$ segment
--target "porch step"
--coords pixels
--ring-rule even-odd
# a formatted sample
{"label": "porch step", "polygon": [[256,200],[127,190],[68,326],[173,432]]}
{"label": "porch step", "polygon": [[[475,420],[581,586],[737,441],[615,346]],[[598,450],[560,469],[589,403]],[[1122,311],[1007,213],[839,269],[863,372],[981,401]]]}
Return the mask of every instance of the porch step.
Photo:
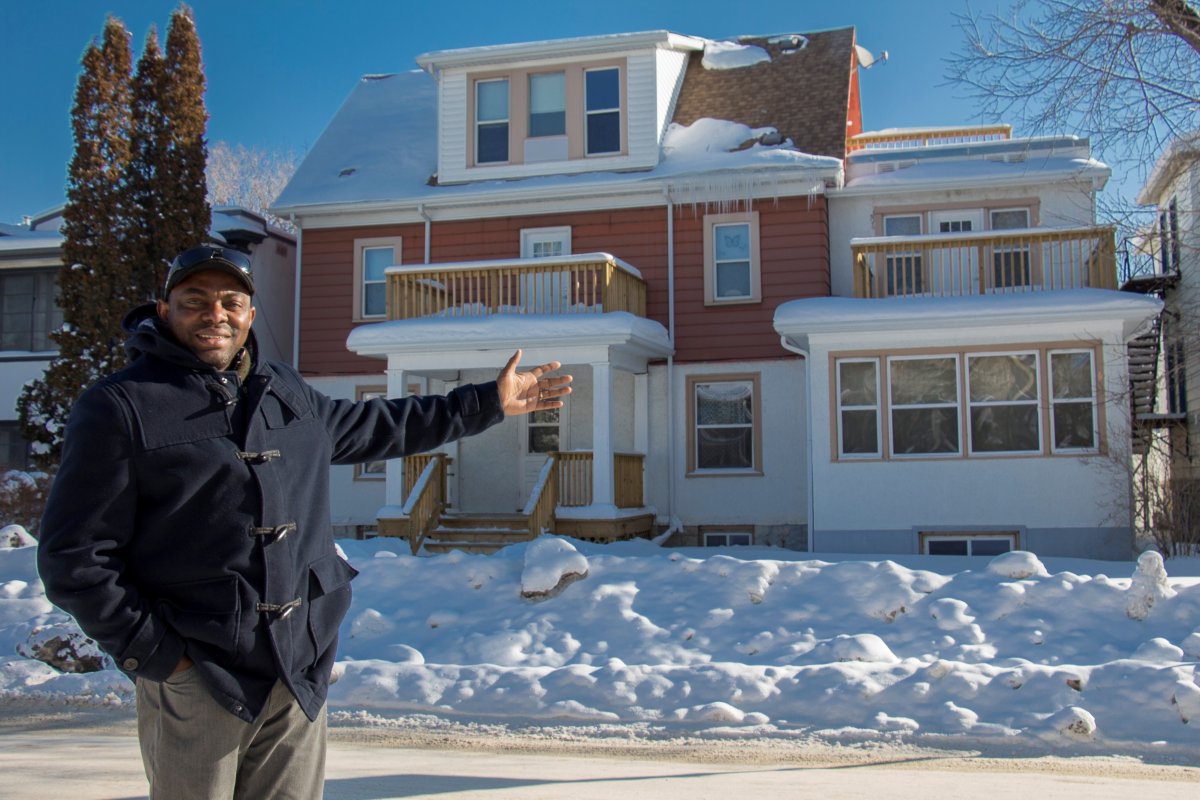
{"label": "porch step", "polygon": [[528,541],[528,518],[521,514],[493,514],[483,515],[461,514],[444,514],[439,521],[439,525],[426,536],[423,547],[427,551],[433,553],[444,553],[455,549],[470,553],[492,553],[508,545]]}

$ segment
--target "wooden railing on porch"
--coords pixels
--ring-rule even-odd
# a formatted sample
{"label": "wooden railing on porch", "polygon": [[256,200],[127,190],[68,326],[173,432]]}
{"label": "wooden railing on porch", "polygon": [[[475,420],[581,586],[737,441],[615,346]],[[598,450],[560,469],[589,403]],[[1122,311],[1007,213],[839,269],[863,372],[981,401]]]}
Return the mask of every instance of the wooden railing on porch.
{"label": "wooden railing on porch", "polygon": [[1016,292],[1081,288],[1116,288],[1115,228],[1106,226],[1071,229],[1029,229],[945,234],[860,238],[851,240],[854,268],[854,296],[864,298],[896,296],[959,296],[995,292]]}
{"label": "wooden railing on porch", "polygon": [[[405,476],[406,498],[402,511],[408,522],[407,534],[413,555],[419,551],[427,534],[436,527],[446,504],[446,456],[442,453],[433,453],[420,456],[411,456],[405,459]],[[415,474],[410,479],[410,469]],[[420,471],[416,472],[419,465]]]}
{"label": "wooden railing on porch", "polygon": [[591,254],[546,258],[396,266],[387,268],[387,307],[389,320],[401,320],[434,316],[477,317],[500,313],[527,314],[572,314],[626,311],[642,317],[646,316],[646,286],[638,271],[608,253]]}
{"label": "wooden railing on porch", "polygon": [[556,510],[559,498],[558,453],[551,453],[542,470],[538,484],[527,508],[530,537],[535,538],[544,531],[553,530]]}
{"label": "wooden railing on porch", "polygon": [[[566,507],[577,507],[591,505],[593,501],[592,487],[593,452],[572,451],[554,453],[558,468],[559,505]],[[643,484],[644,454],[616,453],[614,457],[614,503],[619,508],[643,508]]]}

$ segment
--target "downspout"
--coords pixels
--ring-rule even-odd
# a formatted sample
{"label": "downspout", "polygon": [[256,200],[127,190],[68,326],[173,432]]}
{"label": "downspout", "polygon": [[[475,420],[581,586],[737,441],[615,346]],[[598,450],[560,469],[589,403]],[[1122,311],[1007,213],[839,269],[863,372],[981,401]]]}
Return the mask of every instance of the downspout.
{"label": "downspout", "polygon": [[417,213],[424,221],[424,264],[431,264],[431,218],[425,210],[424,204],[417,205]]}
{"label": "downspout", "polygon": [[296,259],[293,318],[293,333],[292,366],[299,372],[301,309],[302,230],[296,226],[294,212],[289,215],[289,220],[296,232]]}
{"label": "downspout", "polygon": [[808,351],[791,344],[786,336],[780,335],[780,341],[783,348],[802,357],[804,366],[806,433],[807,487],[808,500],[807,505],[806,548],[808,553],[813,553],[813,538],[815,518],[814,450],[813,445],[812,400],[811,375],[811,357]]}
{"label": "downspout", "polygon": [[671,350],[667,357],[667,373],[666,378],[668,477],[667,489],[668,531],[672,530],[677,519],[675,506],[676,494],[676,464],[674,440],[676,414],[673,400],[675,332],[675,275],[673,205],[669,184],[662,188],[666,203],[667,219],[668,314],[668,337]]}

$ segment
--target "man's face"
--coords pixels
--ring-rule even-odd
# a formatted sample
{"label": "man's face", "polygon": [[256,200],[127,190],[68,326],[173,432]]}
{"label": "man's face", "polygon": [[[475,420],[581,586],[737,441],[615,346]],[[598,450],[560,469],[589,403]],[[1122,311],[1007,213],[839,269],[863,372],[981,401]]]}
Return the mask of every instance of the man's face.
{"label": "man's face", "polygon": [[255,316],[255,310],[243,284],[234,276],[219,270],[206,270],[191,275],[172,289],[166,300],[158,300],[157,313],[180,343],[187,347],[202,361],[221,370],[227,369],[235,356],[245,343]]}

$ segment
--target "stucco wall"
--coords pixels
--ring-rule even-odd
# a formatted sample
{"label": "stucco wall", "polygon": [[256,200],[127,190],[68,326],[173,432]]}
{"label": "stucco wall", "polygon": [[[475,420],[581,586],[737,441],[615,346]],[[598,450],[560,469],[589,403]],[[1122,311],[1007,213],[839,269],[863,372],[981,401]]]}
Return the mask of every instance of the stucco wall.
{"label": "stucco wall", "polygon": [[[1098,547],[1110,557],[1128,557],[1132,541],[1130,512],[1127,372],[1119,322],[1096,320],[1072,326],[1052,323],[1008,329],[979,325],[964,329],[814,336],[811,341],[814,448],[814,549],[830,552],[917,552],[917,530],[1027,530],[1026,544],[1043,553],[1099,554]],[[1042,343],[1069,343],[1086,339],[1104,343],[1099,365],[1104,381],[1101,397],[1107,451],[1096,455],[1066,455],[869,460],[836,460],[831,430],[835,423],[830,352],[938,348],[994,347],[1000,351]],[[1043,384],[1043,404],[1048,390]]]}
{"label": "stucco wall", "polygon": [[[807,481],[803,360],[794,359],[676,365],[671,401],[676,409],[673,422],[668,419],[666,366],[651,366],[649,384],[651,453],[647,463],[648,502],[657,508],[660,523],[668,523],[668,447],[674,452],[675,493],[675,515],[684,526],[718,525],[722,524],[803,526],[807,519]],[[687,475],[688,407],[687,380],[690,375],[713,375],[759,373],[762,393],[762,475]]]}

